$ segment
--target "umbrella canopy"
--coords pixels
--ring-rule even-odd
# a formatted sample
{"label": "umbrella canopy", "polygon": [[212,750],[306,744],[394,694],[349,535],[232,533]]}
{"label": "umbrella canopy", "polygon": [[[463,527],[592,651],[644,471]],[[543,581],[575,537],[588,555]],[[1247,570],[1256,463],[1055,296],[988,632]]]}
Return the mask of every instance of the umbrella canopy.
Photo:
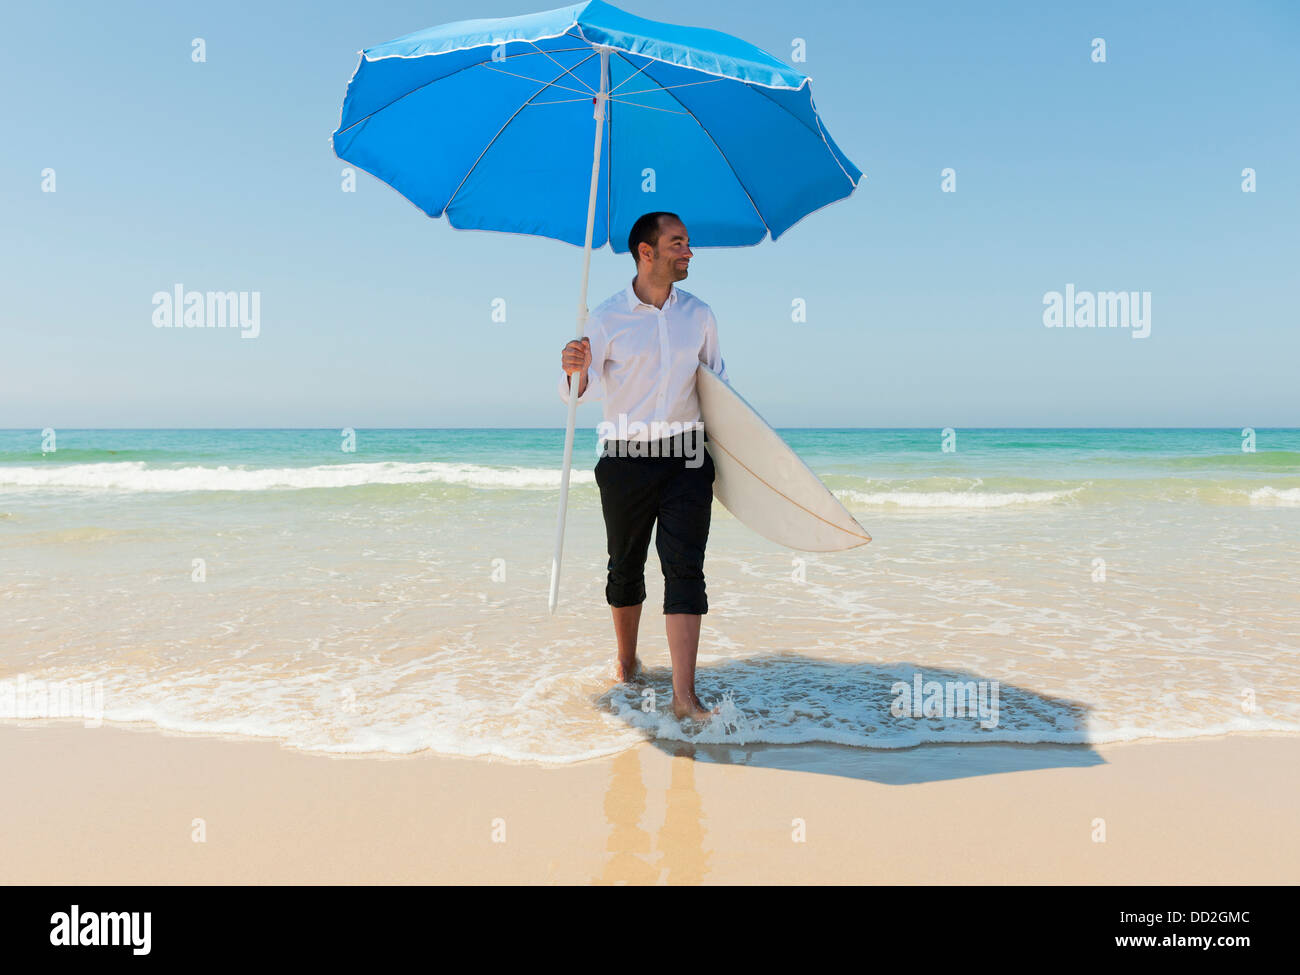
{"label": "umbrella canopy", "polygon": [[[778,237],[808,213],[851,194],[862,175],[827,134],[812,99],[810,79],[742,40],[714,30],[656,23],[596,1],[513,18],[462,21],[411,34],[364,51],[348,89],[333,147],[338,156],[392,185],[431,218],[445,215],[455,228],[513,232],[584,244],[591,183],[596,185],[591,245],[625,252],[628,233],[640,214],[654,209],[681,213],[690,228],[692,246],[743,246]],[[604,89],[605,125],[597,149],[599,168],[593,181],[593,112]]]}

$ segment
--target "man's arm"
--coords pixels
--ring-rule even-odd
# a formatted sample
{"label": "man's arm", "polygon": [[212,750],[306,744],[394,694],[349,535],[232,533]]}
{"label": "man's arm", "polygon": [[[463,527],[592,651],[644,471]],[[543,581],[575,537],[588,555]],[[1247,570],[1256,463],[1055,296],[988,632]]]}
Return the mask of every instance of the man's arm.
{"label": "man's arm", "polygon": [[725,381],[728,381],[725,363],[721,355],[716,318],[710,308],[705,326],[705,338],[703,347],[701,351],[701,361],[707,365]]}

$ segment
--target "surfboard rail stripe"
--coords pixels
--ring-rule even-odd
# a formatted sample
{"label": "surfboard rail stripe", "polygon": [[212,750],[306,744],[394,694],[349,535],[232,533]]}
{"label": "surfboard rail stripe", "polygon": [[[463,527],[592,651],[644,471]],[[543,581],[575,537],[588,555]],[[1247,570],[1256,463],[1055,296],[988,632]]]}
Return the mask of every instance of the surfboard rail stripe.
{"label": "surfboard rail stripe", "polygon": [[866,542],[872,541],[871,536],[851,531],[843,526],[830,521],[793,499],[759,475],[711,435],[706,432],[708,446],[716,445],[752,476],[776,494],[820,521],[853,537],[862,539]]}

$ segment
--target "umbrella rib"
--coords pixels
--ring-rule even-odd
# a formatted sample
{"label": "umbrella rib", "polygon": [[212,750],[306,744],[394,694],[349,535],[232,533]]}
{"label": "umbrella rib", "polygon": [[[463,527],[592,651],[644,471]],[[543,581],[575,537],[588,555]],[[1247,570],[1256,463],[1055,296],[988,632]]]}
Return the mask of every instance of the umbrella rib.
{"label": "umbrella rib", "polygon": [[562,104],[580,102],[590,102],[591,98],[585,96],[571,99],[559,99],[551,101],[539,102],[533,102],[530,107],[535,107],[544,105]]}
{"label": "umbrella rib", "polygon": [[835,152],[831,149],[828,139],[812,98],[810,89],[809,94],[809,104],[812,109],[817,126],[815,130],[787,108],[767,95],[764,89],[757,86],[754,90],[773,105],[781,109],[802,125],[811,133],[819,138],[826,147],[832,158],[848,180],[851,187],[856,188],[857,184],[848,174]]}
{"label": "umbrella rib", "polygon": [[662,86],[652,89],[646,89],[634,91],[623,92],[622,95],[625,96],[646,93],[652,93],[669,89],[697,85],[718,83],[723,80],[719,78],[702,81],[678,84],[679,85]]}
{"label": "umbrella rib", "polygon": [[[559,53],[567,53],[577,51],[590,51],[590,46],[581,46],[573,48],[568,48],[554,49],[547,51],[540,48],[533,52],[520,52],[516,54],[505,55],[499,60],[508,60],[516,58],[534,56],[538,53],[546,54]],[[538,47],[533,41],[529,41],[534,47]]]}
{"label": "umbrella rib", "polygon": [[[501,58],[492,60],[504,61],[527,57],[532,57],[538,54],[569,53],[577,51],[590,51],[590,47],[577,47],[569,48],[555,49],[548,51],[539,48],[537,51],[521,52],[514,54],[503,55]],[[477,64],[482,62],[474,62]]]}
{"label": "umbrella rib", "polygon": [[[559,67],[564,68],[564,66],[557,61],[547,52],[543,50],[533,41],[528,41],[538,52],[543,54],[550,60]],[[574,79],[592,94],[595,94],[595,90],[593,89],[574,74],[571,69],[565,68],[565,72],[573,75]]]}
{"label": "umbrella rib", "polygon": [[[750,202],[768,234],[771,235],[771,230],[749,191],[727,156],[723,151],[706,127],[694,113],[674,94],[669,95],[693,118],[721,156]],[[656,80],[646,71],[646,77],[653,81]]]}
{"label": "umbrella rib", "polygon": [[[391,101],[378,108],[350,124],[345,128],[341,128],[335,133],[335,137],[343,134],[377,114],[385,110],[397,102],[429,86],[445,80],[471,68],[485,64],[485,62],[474,62],[446,75],[433,79],[413,89],[398,96]],[[593,53],[573,67],[575,68],[580,66],[596,54]],[[525,55],[508,55],[507,58],[511,57],[526,56],[533,56],[533,51]],[[569,36],[575,39],[585,40],[566,33],[564,36]],[[565,50],[577,50],[590,49],[588,48],[581,48],[567,49]],[[524,79],[540,83],[536,79]],[[570,89],[579,94],[583,94],[575,89]],[[364,62],[364,53],[362,56]]]}
{"label": "umbrella rib", "polygon": [[[443,208],[444,214],[449,209],[458,193],[486,153],[495,143],[500,136],[518,114],[534,100],[540,93],[550,86],[543,82],[539,82],[542,86],[535,92],[510,116],[480,153],[447,201]],[[563,71],[556,78],[563,77]],[[580,63],[585,63],[589,58]],[[594,53],[590,56],[595,57]]]}
{"label": "umbrella rib", "polygon": [[[814,107],[813,110],[819,128],[815,129],[809,125],[783,105],[776,101],[766,94],[766,89],[762,86],[745,84],[741,82],[746,89],[753,90],[773,105],[792,117],[797,122],[804,127],[812,134],[818,137],[825,145],[827,142],[825,133],[820,121],[820,118]],[[683,83],[682,85],[662,86],[659,90],[666,90],[670,88],[680,87],[684,87],[690,84],[702,84],[711,82],[695,82],[691,83]],[[650,59],[635,73],[639,73],[649,67],[651,63],[655,63],[653,59]],[[832,151],[832,156],[847,178],[849,176]],[[717,78],[712,81],[735,80],[735,79]],[[639,92],[624,92],[625,95],[641,93]],[[635,75],[629,76],[622,84],[634,77]],[[655,79],[647,73],[647,77],[653,80]],[[826,145],[829,151],[829,144]],[[632,62],[628,62],[630,67]],[[852,180],[850,177],[850,183],[852,184]]]}
{"label": "umbrella rib", "polygon": [[819,115],[812,100],[811,90],[808,95],[817,125],[816,131],[778,102],[766,95],[763,88],[754,89],[772,104],[784,111],[815,135],[819,137],[838,166],[849,181],[851,187],[856,189],[857,185],[847,172],[835,152],[831,149]]}
{"label": "umbrella rib", "polygon": [[[555,84],[555,82],[546,82],[542,80],[520,75],[489,66],[486,62],[480,62],[479,66],[494,72],[528,81],[548,87],[553,87],[574,92],[580,95],[584,93],[580,89],[574,88],[564,85]],[[571,69],[564,69],[561,74],[556,76],[557,80],[566,73],[571,73]],[[582,63],[591,58],[586,58]]]}
{"label": "umbrella rib", "polygon": [[350,124],[345,128],[340,128],[335,134],[335,138],[345,133],[395,104],[399,101],[427,87],[445,79],[449,75],[442,78],[435,78],[395,98]]}
{"label": "umbrella rib", "polygon": [[[643,71],[653,62],[648,58],[645,64],[630,75],[608,92],[612,96],[623,85],[627,83]],[[630,67],[632,62],[628,62]],[[627,61],[626,57],[622,58]]]}
{"label": "umbrella rib", "polygon": [[659,111],[672,114],[689,115],[690,113],[686,111],[680,111],[628,101],[621,99],[610,99],[611,102],[618,104],[625,104],[630,106]]}
{"label": "umbrella rib", "polygon": [[837,153],[833,150],[815,107],[815,103],[812,102],[811,91],[809,95],[810,102],[819,131],[821,137],[832,157],[848,180],[852,188],[850,192],[857,187],[857,183],[847,172]]}

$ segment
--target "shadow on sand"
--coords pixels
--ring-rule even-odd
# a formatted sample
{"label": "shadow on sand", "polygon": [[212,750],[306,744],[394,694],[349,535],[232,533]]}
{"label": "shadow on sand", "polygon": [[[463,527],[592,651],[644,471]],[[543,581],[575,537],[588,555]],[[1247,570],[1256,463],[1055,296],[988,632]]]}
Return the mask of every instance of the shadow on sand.
{"label": "shadow on sand", "polygon": [[[1023,744],[1016,739],[1084,737],[1089,709],[1079,702],[1048,696],[986,676],[901,662],[845,663],[784,654],[729,662],[697,671],[697,689],[702,700],[715,704],[727,692],[737,710],[723,710],[736,720],[721,728],[676,722],[666,704],[671,698],[671,673],[668,667],[647,668],[636,683],[618,685],[598,698],[596,704],[647,734],[651,744],[669,754],[706,762],[806,772],[900,785],[1048,768],[1092,767],[1105,761],[1087,744]],[[976,714],[956,708],[963,689],[980,705]],[[941,713],[924,714],[925,700],[943,700]],[[913,712],[917,674],[921,675],[920,716]],[[944,697],[934,698],[936,686]]]}

